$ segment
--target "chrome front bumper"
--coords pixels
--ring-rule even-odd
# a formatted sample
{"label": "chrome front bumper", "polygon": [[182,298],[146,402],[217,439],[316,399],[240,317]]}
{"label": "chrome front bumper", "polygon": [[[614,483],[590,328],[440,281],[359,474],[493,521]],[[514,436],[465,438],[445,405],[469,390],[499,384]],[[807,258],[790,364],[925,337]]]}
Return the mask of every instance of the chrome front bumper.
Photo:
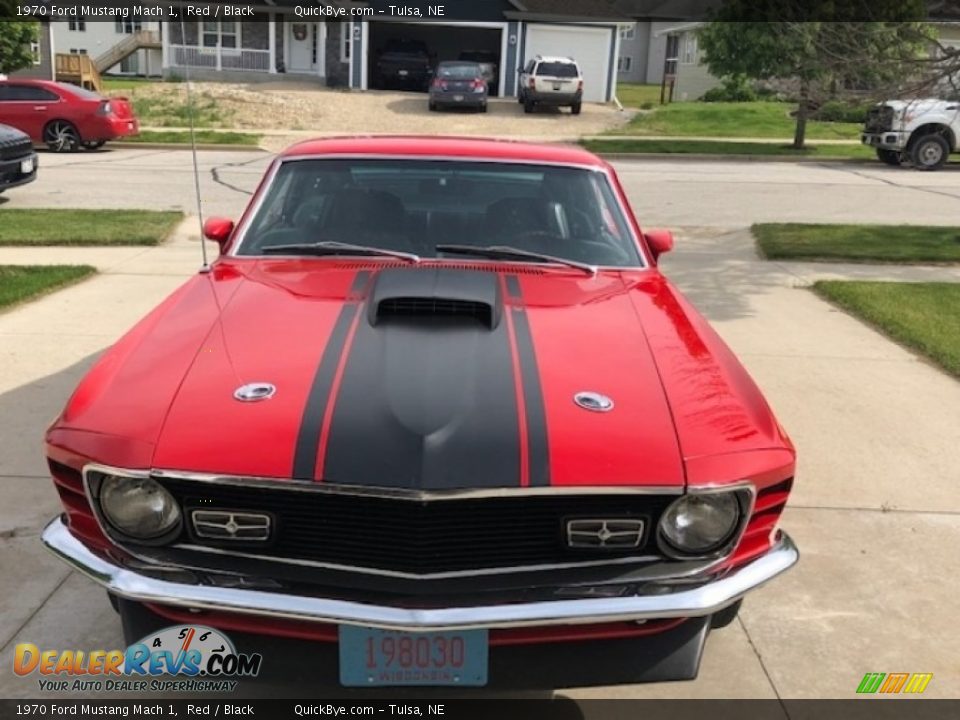
{"label": "chrome front bumper", "polygon": [[463,607],[420,609],[385,606],[260,590],[174,581],[146,575],[124,566],[118,560],[93,552],[71,534],[61,519],[57,517],[46,527],[42,535],[43,543],[52,553],[114,594],[131,600],[192,608],[249,614],[259,616],[413,631],[602,623],[607,622],[705,616],[715,613],[793,566],[799,560],[799,552],[789,536],[781,532],[772,548],[766,554],[719,578],[692,586],[689,581],[657,586],[658,594],[591,598]]}

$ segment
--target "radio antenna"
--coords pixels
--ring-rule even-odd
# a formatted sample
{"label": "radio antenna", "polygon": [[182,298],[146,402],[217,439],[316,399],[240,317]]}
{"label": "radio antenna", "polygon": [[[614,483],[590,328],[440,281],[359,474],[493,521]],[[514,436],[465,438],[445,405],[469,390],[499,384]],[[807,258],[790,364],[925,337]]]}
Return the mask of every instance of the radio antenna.
{"label": "radio antenna", "polygon": [[[184,72],[186,85],[188,117],[194,179],[196,207],[200,230],[200,237],[202,260],[202,266],[200,272],[205,273],[210,271],[207,253],[206,243],[203,232],[204,224],[201,197],[194,117],[194,107],[192,92],[192,84],[190,74],[190,54],[185,52]],[[186,42],[185,22],[181,14],[180,22],[181,38],[185,46]]]}

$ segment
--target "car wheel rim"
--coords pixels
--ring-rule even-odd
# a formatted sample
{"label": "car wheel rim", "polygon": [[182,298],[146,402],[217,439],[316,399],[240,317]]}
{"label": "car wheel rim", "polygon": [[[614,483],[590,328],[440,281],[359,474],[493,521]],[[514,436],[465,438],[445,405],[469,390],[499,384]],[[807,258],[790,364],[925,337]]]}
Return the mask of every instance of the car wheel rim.
{"label": "car wheel rim", "polygon": [[943,156],[943,151],[939,144],[929,143],[921,147],[921,159],[924,165],[934,165],[940,162]]}
{"label": "car wheel rim", "polygon": [[71,126],[61,123],[56,123],[48,129],[48,138],[47,142],[57,151],[61,151],[69,148],[75,145],[76,141],[76,135]]}

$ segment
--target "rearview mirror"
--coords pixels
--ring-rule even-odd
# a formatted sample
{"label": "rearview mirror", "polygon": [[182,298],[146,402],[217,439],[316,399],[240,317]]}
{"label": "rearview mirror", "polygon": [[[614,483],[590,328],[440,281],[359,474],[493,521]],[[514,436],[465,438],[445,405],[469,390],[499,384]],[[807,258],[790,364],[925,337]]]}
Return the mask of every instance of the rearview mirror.
{"label": "rearview mirror", "polygon": [[216,242],[220,247],[222,251],[230,237],[234,228],[234,222],[229,219],[218,217],[211,217],[204,222],[203,229],[203,234],[206,239]]}
{"label": "rearview mirror", "polygon": [[672,250],[674,246],[674,238],[671,231],[663,229],[656,229],[645,232],[644,235],[654,259],[657,260],[659,256]]}

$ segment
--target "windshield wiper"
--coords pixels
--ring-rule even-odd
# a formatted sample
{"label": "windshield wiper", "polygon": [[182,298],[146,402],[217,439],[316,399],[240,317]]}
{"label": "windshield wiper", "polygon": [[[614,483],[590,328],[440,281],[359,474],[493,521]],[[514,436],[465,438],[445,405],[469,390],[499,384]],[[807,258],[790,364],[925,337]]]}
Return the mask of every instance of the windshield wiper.
{"label": "windshield wiper", "polygon": [[292,244],[273,246],[262,248],[263,254],[298,254],[322,256],[352,255],[361,256],[381,256],[397,258],[413,263],[420,263],[420,257],[415,254],[368,246],[357,245],[332,241],[323,241],[314,243]]}
{"label": "windshield wiper", "polygon": [[508,246],[477,246],[450,244],[443,244],[435,246],[436,252],[467,255],[494,259],[529,261],[537,261],[554,263],[582,270],[593,276],[597,274],[598,270],[596,266],[550,255],[528,251]]}

